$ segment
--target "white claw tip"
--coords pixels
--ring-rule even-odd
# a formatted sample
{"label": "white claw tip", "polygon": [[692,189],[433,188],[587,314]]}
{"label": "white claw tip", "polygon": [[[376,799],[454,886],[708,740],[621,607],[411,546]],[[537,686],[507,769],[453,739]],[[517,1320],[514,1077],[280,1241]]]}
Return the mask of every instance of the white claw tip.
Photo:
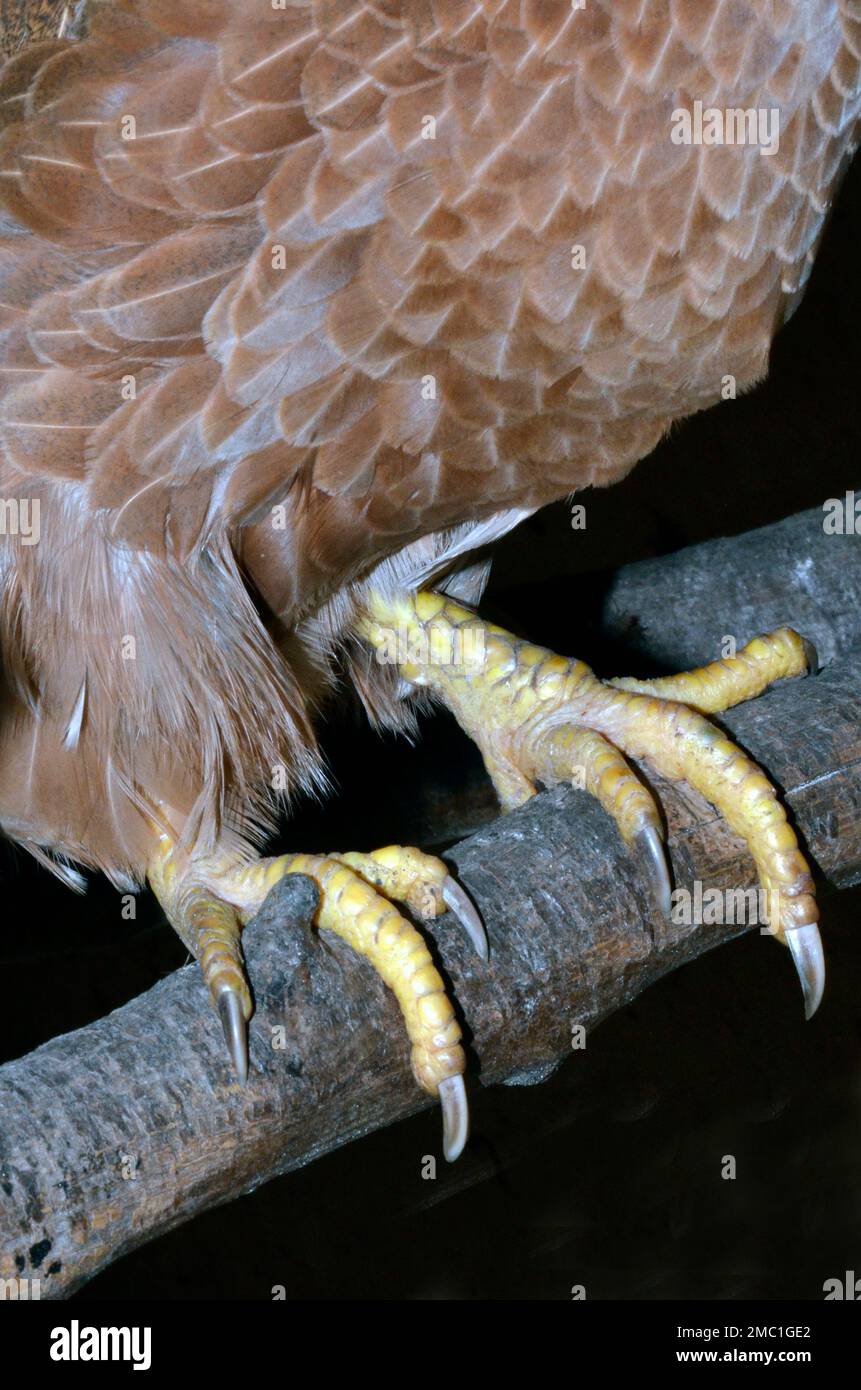
{"label": "white claw tip", "polygon": [[241,1085],[245,1085],[248,1077],[248,1059],[247,1026],[238,994],[233,989],[223,989],[218,998],[218,1009],[230,1058],[238,1080]]}
{"label": "white claw tip", "polygon": [[801,640],[807,663],[809,674],[816,674],[819,670],[819,661],[817,649],[814,643],[808,639],[802,636]]}
{"label": "white claw tip", "polygon": [[445,1159],[449,1162],[453,1162],[460,1157],[467,1140],[469,1129],[469,1111],[465,1086],[462,1074],[444,1079],[439,1085],[439,1097],[443,1113],[443,1151]]}
{"label": "white claw tip", "polygon": [[787,929],[785,935],[801,985],[804,1003],[805,1019],[809,1020],[816,1013],[824,993],[825,977],[824,955],[819,931],[815,922],[801,927]]}
{"label": "white claw tip", "polygon": [[458,919],[466,932],[477,953],[484,961],[489,958],[489,946],[485,930],[477,909],[464,889],[449,874],[443,882],[442,895],[446,905]]}
{"label": "white claw tip", "polygon": [[664,843],[656,826],[647,826],[638,833],[636,840],[642,855],[655,898],[665,919],[669,919],[672,905],[671,882]]}

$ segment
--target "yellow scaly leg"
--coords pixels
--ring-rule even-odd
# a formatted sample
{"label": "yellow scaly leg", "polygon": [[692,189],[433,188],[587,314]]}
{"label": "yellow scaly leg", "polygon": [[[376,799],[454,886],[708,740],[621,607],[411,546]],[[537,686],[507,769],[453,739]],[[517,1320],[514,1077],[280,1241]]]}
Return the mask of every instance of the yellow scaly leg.
{"label": "yellow scaly leg", "polygon": [[288,872],[311,876],[321,891],[316,925],[337,934],[370,962],[398,999],[410,1039],[412,1068],[419,1085],[442,1102],[444,1129],[443,1147],[446,1158],[453,1161],[462,1151],[468,1132],[468,1109],[463,1078],[465,1061],[457,1019],[423,938],[388,899],[404,902],[423,917],[432,918],[450,907],[456,912],[479,953],[487,958],[486,936],[474,906],[440,860],[409,847],[391,846],[371,853],[318,856],[299,854],[245,862],[221,853],[199,854],[180,851],[172,835],[160,830],[148,871],[149,880],[167,915],[191,953],[196,956],[221,1019],[237,1078],[244,1084],[248,1071],[247,1023],[253,1009],[241,949],[241,927],[259,909],[272,886]]}
{"label": "yellow scaly leg", "polygon": [[812,878],[780,802],[761,770],[699,711],[715,712],[762,692],[772,681],[805,673],[810,667],[813,649],[788,627],[750,642],[737,656],[681,675],[650,682],[598,679],[587,665],[523,641],[438,593],[426,591],[416,594],[370,595],[360,630],[383,661],[395,661],[403,678],[441,698],[480,748],[504,810],[517,806],[534,794],[537,784],[572,779],[576,772],[614,818],[626,843],[638,843],[650,865],[656,896],[666,912],[670,906],[670,886],[659,813],[651,796],[628,767],[623,754],[646,760],[669,779],[687,781],[711,801],[750,848],[769,904],[771,932],[790,947],[801,981],[808,1018],[818,1006],[825,980]]}

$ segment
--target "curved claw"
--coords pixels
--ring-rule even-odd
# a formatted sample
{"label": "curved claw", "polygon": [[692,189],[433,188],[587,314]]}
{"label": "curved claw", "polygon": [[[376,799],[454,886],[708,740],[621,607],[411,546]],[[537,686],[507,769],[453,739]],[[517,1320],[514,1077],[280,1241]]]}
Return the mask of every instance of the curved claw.
{"label": "curved claw", "polygon": [[815,922],[801,927],[786,929],[785,938],[791,952],[801,985],[804,1001],[805,1019],[809,1020],[815,1013],[823,996],[825,980],[825,970],[824,955],[819,931]]}
{"label": "curved claw", "polygon": [[648,825],[637,834],[635,842],[645,866],[655,898],[665,918],[669,918],[671,909],[671,882],[664,844],[657,827]]}
{"label": "curved claw", "polygon": [[816,674],[819,670],[819,661],[817,649],[813,642],[802,636],[801,640],[807,663],[809,674]]}
{"label": "curved claw", "polygon": [[446,905],[456,916],[466,932],[477,953],[485,961],[489,956],[489,946],[486,932],[476,907],[461,885],[449,875],[444,881],[442,887],[442,896]]}
{"label": "curved claw", "polygon": [[438,1092],[443,1114],[443,1151],[445,1159],[449,1162],[453,1162],[460,1157],[467,1140],[469,1129],[469,1110],[463,1075],[455,1075],[440,1082]]}
{"label": "curved claw", "polygon": [[239,994],[231,989],[223,989],[218,998],[218,1009],[231,1062],[241,1085],[246,1084],[248,1073],[248,1057],[247,1026]]}

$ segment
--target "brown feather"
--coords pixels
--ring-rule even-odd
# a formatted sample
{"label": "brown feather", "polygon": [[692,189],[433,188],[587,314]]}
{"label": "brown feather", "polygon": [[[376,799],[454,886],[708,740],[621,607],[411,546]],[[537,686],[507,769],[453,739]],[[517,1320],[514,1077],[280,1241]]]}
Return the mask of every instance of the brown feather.
{"label": "brown feather", "polygon": [[[3,497],[40,502],[42,538],[32,547],[13,534],[1,538],[0,821],[32,851],[103,868],[121,883],[143,874],[157,802],[170,804],[196,840],[251,839],[271,822],[271,769],[283,763],[294,786],[320,784],[311,723],[344,644],[348,671],[374,718],[402,726],[409,716],[390,675],[368,663],[350,633],[365,585],[439,582],[527,512],[581,487],[615,481],[651,449],[673,420],[714,403],[728,371],[743,389],[763,376],[773,335],[805,283],[836,182],[857,141],[861,21],[853,0],[598,0],[577,11],[567,0],[289,0],[92,0],[68,31],[17,20],[3,44],[14,55],[0,75],[0,481]],[[673,110],[696,102],[721,107],[780,107],[780,147],[675,145],[669,136]]]}

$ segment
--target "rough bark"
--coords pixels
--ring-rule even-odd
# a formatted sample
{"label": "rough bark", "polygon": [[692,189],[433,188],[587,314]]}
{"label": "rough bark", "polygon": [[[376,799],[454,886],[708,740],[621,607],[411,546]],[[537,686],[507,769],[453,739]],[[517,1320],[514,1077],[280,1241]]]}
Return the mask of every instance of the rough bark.
{"label": "rough bark", "polygon": [[[278,885],[246,933],[246,953],[257,1004],[251,1030],[252,1075],[245,1091],[232,1083],[218,1026],[192,965],[112,1014],[0,1069],[0,1278],[41,1279],[41,1297],[65,1296],[114,1259],[191,1216],[431,1103],[412,1083],[405,1036],[396,1005],[368,965],[337,940],[324,942],[308,929],[316,899],[311,883],[295,877]],[[645,880],[601,810],[583,793],[559,786],[456,846],[447,856],[484,914],[492,949],[489,965],[479,961],[450,917],[440,919],[433,936],[467,1026],[472,1066],[470,1085],[538,1081],[570,1054],[573,1023],[590,1029],[661,976],[747,927],[668,925],[654,912]],[[819,875],[839,887],[861,879],[861,647],[848,648],[861,595],[861,540],[824,536],[818,510],[773,527],[622,571],[607,598],[607,624],[650,662],[682,667],[714,656],[721,636],[731,632],[741,643],[755,632],[790,621],[814,639],[828,664],[818,676],[784,684],[721,720],[781,787]],[[679,886],[748,887],[756,881],[747,852],[697,793],[652,779],[667,812],[674,877]],[[791,971],[789,955],[767,940],[777,970]]]}
{"label": "rough bark", "polygon": [[816,644],[822,666],[830,663],[861,638],[861,534],[826,534],[824,508],[812,508],[773,525],[728,538],[722,538],[666,556],[621,568],[610,585],[604,609],[604,633],[624,646],[633,666],[641,656],[648,664],[673,671],[716,658],[723,635],[734,635],[740,645],[759,633],[790,624]]}

